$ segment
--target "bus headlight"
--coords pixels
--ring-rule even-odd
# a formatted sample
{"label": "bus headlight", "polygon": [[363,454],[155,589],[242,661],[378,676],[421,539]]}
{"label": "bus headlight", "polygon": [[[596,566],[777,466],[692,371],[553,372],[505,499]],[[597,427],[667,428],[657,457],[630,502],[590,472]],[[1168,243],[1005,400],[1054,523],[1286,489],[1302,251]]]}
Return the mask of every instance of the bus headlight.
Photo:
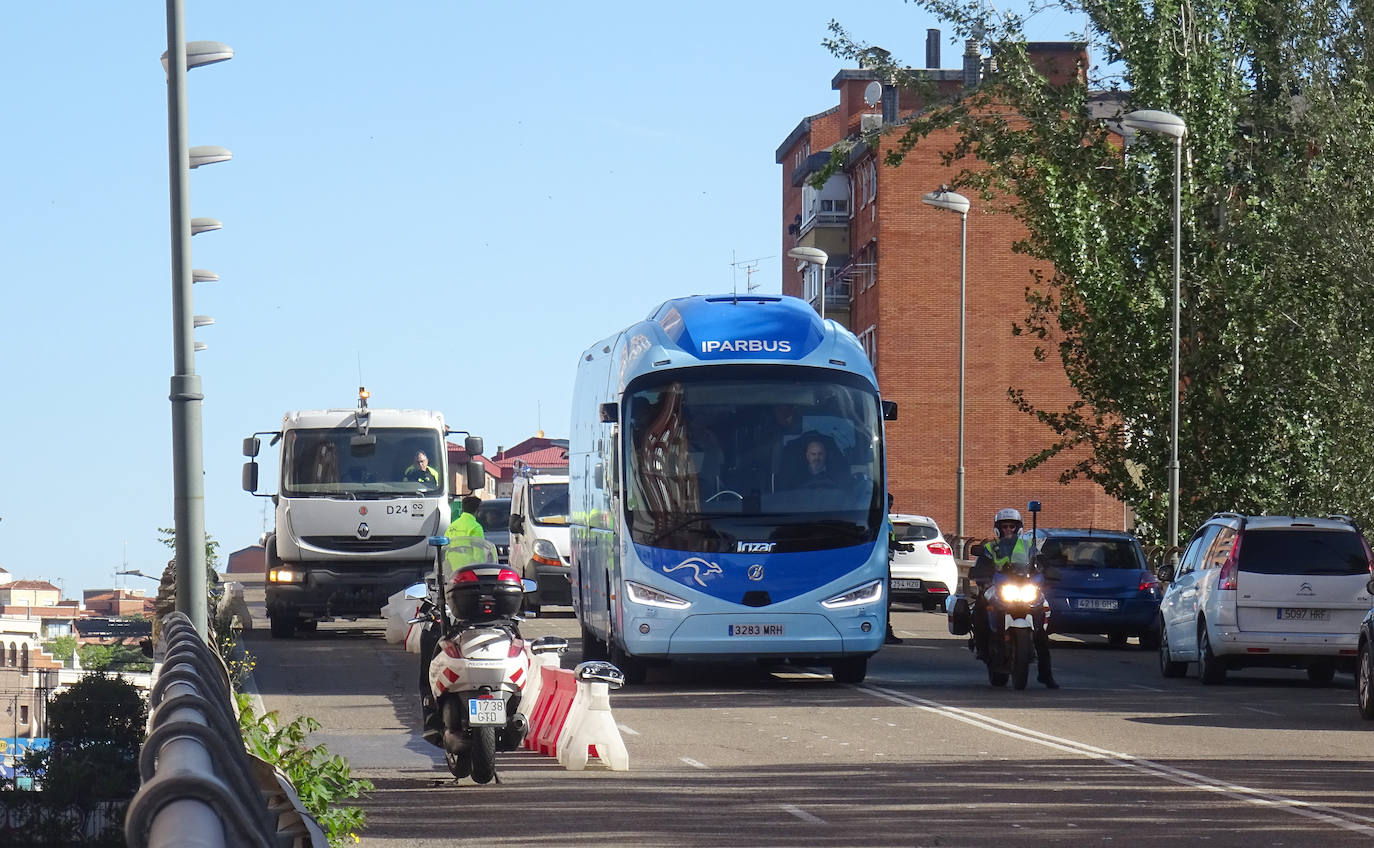
{"label": "bus headlight", "polygon": [[820,602],[823,607],[830,609],[849,607],[878,601],[882,596],[882,580],[874,580]]}
{"label": "bus headlight", "polygon": [[685,609],[691,606],[690,602],[659,590],[627,580],[624,585],[629,600],[643,605],[675,609]]}

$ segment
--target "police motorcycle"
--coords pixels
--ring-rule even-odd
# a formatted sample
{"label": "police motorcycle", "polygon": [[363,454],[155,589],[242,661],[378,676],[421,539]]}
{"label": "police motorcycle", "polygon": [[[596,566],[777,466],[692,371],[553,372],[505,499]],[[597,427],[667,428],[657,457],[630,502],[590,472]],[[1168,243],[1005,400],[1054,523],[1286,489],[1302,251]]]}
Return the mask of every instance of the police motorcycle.
{"label": "police motorcycle", "polygon": [[446,765],[455,778],[471,777],[478,785],[497,780],[495,761],[496,752],[518,749],[528,730],[527,718],[520,710],[521,698],[530,674],[532,655],[549,651],[561,653],[567,646],[566,640],[551,636],[527,642],[520,636],[518,614],[524,594],[535,589],[534,581],[522,580],[516,572],[498,563],[495,546],[478,537],[431,537],[428,542],[435,550],[435,572],[423,583],[410,588],[407,595],[422,600],[411,623],[423,625],[420,654],[422,689],[423,739],[444,749]]}
{"label": "police motorcycle", "polygon": [[[1008,569],[1000,569],[994,573],[990,584],[979,583],[976,590],[983,594],[989,629],[987,652],[981,659],[986,665],[990,686],[1003,687],[1010,680],[1014,689],[1025,690],[1029,679],[1029,666],[1035,657],[1034,614],[1041,610],[1048,617],[1048,606],[1043,593],[1043,580],[1034,547],[1036,518],[1040,503],[1033,501],[1029,505],[1033,524],[1030,555],[1026,562],[1013,562]],[[977,647],[972,625],[973,607],[965,597],[947,599],[947,624],[952,635],[968,635],[968,649],[977,656]]]}

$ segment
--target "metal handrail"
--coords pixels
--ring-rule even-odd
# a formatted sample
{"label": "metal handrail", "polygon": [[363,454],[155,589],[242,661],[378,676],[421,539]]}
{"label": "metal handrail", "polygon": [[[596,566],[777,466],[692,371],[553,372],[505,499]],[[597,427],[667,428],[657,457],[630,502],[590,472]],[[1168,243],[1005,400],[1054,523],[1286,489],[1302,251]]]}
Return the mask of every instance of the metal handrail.
{"label": "metal handrail", "polygon": [[126,843],[133,848],[168,848],[185,843],[187,833],[196,834],[198,845],[255,848],[326,848],[328,841],[322,829],[305,810],[286,776],[278,769],[250,755],[244,747],[234,712],[228,672],[218,654],[203,640],[185,613],[174,612],[161,619],[161,633],[166,645],[166,654],[150,695],[149,732],[139,756],[142,785],[128,807],[124,828]]}

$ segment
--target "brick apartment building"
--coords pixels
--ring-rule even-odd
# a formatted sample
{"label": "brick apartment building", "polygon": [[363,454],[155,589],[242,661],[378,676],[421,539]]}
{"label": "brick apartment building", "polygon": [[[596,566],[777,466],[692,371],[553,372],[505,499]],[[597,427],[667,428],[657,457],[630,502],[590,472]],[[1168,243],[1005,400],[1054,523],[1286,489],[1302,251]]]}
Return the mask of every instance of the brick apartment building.
{"label": "brick apartment building", "polygon": [[[960,216],[922,203],[922,195],[950,182],[956,170],[942,166],[938,152],[954,148],[954,131],[931,134],[896,169],[881,163],[901,129],[890,131],[873,150],[860,142],[819,192],[806,181],[828,162],[830,147],[882,123],[899,123],[923,106],[915,94],[885,85],[871,105],[874,70],[840,70],[830,84],[839,94],[839,105],[802,119],[775,152],[782,169],[782,255],[798,245],[827,252],[825,314],[852,329],[870,356],[884,397],[899,403],[899,420],[887,423],[889,483],[897,511],[931,515],[949,537],[955,536],[958,427]],[[1025,507],[1029,500],[1042,501],[1041,525],[1122,528],[1130,521],[1124,505],[1087,480],[1061,485],[1057,477],[1069,463],[1060,457],[1029,473],[1008,476],[1007,467],[1050,445],[1054,434],[1010,404],[1007,388],[1021,389],[1041,408],[1060,409],[1076,398],[1056,357],[1036,362],[1031,339],[1012,335],[1012,324],[1026,316],[1025,290],[1031,281],[1032,260],[1012,252],[1012,244],[1024,236],[1024,228],[1008,214],[989,213],[971,192],[967,235],[964,535],[978,540],[992,535],[992,515],[1003,506]],[[945,96],[976,84],[988,66],[973,43],[967,44],[962,69],[939,69],[939,31],[928,32],[926,75]],[[1032,42],[1031,55],[1050,78],[1080,73],[1087,61],[1081,43]],[[819,267],[784,259],[782,290],[820,307]]]}

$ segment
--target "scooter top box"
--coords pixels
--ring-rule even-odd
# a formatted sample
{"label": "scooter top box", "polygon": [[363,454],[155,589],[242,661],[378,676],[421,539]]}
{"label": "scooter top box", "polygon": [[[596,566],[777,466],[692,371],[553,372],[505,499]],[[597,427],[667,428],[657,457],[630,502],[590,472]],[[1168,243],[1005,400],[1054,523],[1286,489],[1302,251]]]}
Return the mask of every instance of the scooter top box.
{"label": "scooter top box", "polygon": [[483,621],[512,617],[519,611],[524,592],[522,583],[517,573],[508,568],[497,565],[485,564],[464,567],[456,572],[446,589],[447,601],[453,618],[464,621]]}

